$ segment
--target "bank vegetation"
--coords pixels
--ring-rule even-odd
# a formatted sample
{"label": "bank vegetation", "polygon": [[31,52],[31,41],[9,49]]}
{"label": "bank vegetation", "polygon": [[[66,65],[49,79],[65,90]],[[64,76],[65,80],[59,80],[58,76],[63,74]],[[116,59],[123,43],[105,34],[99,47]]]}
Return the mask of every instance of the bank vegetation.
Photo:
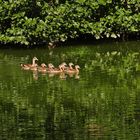
{"label": "bank vegetation", "polygon": [[138,37],[140,36],[140,0],[116,0],[118,1],[112,0],[5,0],[3,1],[1,0],[0,5],[0,43],[3,44],[11,43],[15,44],[28,45],[43,44],[43,43],[52,45],[60,42],[64,42],[70,39],[75,39],[81,36],[91,36],[96,39],[109,38],[119,38],[123,39],[129,36]]}

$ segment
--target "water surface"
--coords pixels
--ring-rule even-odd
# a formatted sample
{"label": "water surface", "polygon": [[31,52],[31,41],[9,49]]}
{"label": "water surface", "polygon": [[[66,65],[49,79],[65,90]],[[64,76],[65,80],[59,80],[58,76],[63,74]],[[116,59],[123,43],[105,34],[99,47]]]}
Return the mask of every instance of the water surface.
{"label": "water surface", "polygon": [[[65,46],[51,50],[45,49],[35,49],[29,50],[19,49],[2,49],[0,52],[0,139],[3,140],[69,140],[93,140],[100,139],[111,140],[122,139],[126,140],[139,139],[140,135],[140,47],[140,42],[125,42],[121,43],[106,43],[89,45],[69,46]],[[53,63],[56,67],[62,62],[78,64],[81,68],[79,74],[70,75],[66,74],[60,74],[54,75],[46,73],[39,73],[35,71],[25,71],[20,68],[20,63],[31,63],[31,59],[35,56],[40,60],[38,62],[39,66],[42,62],[49,63]]]}

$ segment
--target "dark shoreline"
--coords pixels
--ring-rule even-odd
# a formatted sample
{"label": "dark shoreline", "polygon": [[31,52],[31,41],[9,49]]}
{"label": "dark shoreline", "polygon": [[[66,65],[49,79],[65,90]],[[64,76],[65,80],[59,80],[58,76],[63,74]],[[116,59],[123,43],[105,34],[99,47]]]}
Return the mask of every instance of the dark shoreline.
{"label": "dark shoreline", "polygon": [[132,35],[126,36],[128,37],[124,39],[120,38],[112,39],[114,38],[106,38],[98,39],[98,40],[93,37],[89,35],[81,35],[81,36],[75,39],[68,39],[67,41],[63,42],[54,43],[54,46],[49,46],[49,44],[45,42],[44,44],[42,41],[42,43],[34,45],[26,45],[28,46],[24,45],[11,43],[4,44],[6,43],[0,43],[0,49],[36,49],[43,48],[41,49],[49,48],[49,49],[57,47],[61,47],[74,45],[78,45],[85,44],[83,45],[101,44],[109,42],[120,42],[135,41],[140,41],[140,35]]}

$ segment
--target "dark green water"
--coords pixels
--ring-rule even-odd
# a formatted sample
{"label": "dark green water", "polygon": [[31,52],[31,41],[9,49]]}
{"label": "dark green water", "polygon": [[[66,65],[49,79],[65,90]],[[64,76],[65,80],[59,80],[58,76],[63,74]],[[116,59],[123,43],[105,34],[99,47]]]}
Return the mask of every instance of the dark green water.
{"label": "dark green water", "polygon": [[[140,42],[126,42],[124,43],[105,43],[93,45],[86,45],[56,48],[54,50],[42,49],[24,50],[20,49],[20,50],[5,49],[0,50],[0,140],[127,140],[138,140],[140,137]],[[47,64],[51,62],[56,66],[65,61],[67,63],[72,62],[75,64],[79,64],[81,68],[79,75],[53,75],[21,70],[20,63],[30,63],[33,56],[35,56],[39,59],[38,64],[44,62]],[[63,77],[67,77],[64,80]]]}

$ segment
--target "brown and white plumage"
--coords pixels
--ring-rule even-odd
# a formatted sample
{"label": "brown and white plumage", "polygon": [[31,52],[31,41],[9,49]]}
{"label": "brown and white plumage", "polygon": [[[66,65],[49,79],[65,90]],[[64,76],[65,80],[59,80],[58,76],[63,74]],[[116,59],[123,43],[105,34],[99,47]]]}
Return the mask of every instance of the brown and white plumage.
{"label": "brown and white plumage", "polygon": [[58,68],[56,68],[52,65],[53,66],[51,70],[50,69],[49,73],[57,73],[55,74],[64,72],[64,68],[66,64],[67,63],[63,63],[59,65]]}
{"label": "brown and white plumage", "polygon": [[36,61],[37,61],[39,60],[35,57],[33,57],[32,62],[32,64],[21,64],[22,69],[27,70],[32,69],[36,67],[37,67]]}
{"label": "brown and white plumage", "polygon": [[71,61],[68,65],[70,66],[66,67],[65,66],[65,71],[71,70],[75,69],[73,67],[74,65]]}
{"label": "brown and white plumage", "polygon": [[75,69],[68,69],[64,72],[69,73],[79,73],[80,66],[79,65],[75,65]]}
{"label": "brown and white plumage", "polygon": [[37,67],[38,71],[41,72],[46,72],[47,68],[46,70],[46,64],[44,63],[42,63],[41,66]]}

